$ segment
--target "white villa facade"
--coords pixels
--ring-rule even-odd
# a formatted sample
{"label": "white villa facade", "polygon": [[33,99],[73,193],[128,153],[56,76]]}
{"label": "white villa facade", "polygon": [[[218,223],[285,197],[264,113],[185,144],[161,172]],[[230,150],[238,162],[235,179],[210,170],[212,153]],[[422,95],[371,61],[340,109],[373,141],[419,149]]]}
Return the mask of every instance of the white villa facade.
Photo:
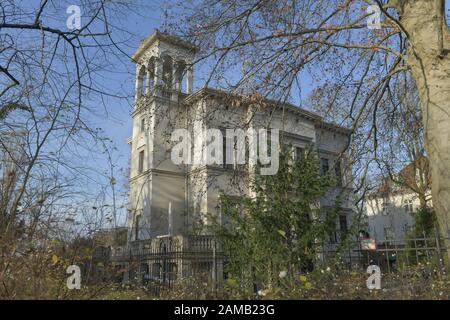
{"label": "white villa facade", "polygon": [[[136,63],[136,101],[133,113],[133,134],[129,141],[131,148],[130,195],[129,241],[186,235],[199,232],[199,227],[208,223],[208,215],[220,215],[220,192],[238,197],[249,193],[249,179],[254,173],[251,163],[246,165],[188,164],[174,164],[171,158],[173,147],[178,141],[172,141],[172,133],[177,129],[187,129],[191,134],[194,146],[202,132],[198,127],[218,129],[225,133],[226,129],[243,128],[243,123],[248,124],[248,128],[258,129],[262,128],[279,129],[279,135],[283,137],[283,143],[290,143],[298,153],[308,145],[313,145],[319,152],[323,168],[333,170],[339,177],[341,186],[331,191],[329,196],[322,201],[321,206],[332,206],[335,194],[344,191],[348,195],[342,205],[343,209],[339,222],[342,230],[350,224],[353,205],[349,197],[351,189],[351,173],[345,155],[341,155],[348,140],[349,130],[326,122],[318,115],[288,104],[275,107],[276,102],[266,101],[273,106],[262,108],[249,104],[243,104],[238,107],[231,105],[228,93],[208,88],[202,88],[194,92],[192,62],[196,53],[193,46],[167,34],[157,31],[142,42],[133,57]],[[277,108],[273,114],[269,115],[273,108]],[[227,142],[224,137],[224,150]],[[335,160],[340,156],[340,161]]]}

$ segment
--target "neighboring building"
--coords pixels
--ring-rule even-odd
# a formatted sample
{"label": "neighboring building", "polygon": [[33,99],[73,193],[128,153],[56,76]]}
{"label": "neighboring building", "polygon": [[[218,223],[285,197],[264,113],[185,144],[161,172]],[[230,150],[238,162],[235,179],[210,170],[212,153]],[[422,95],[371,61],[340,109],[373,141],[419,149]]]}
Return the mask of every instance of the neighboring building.
{"label": "neighboring building", "polygon": [[403,168],[395,178],[396,182],[389,179],[384,179],[383,183],[372,193],[366,197],[365,204],[365,212],[370,236],[375,239],[378,244],[382,244],[386,242],[397,245],[404,245],[406,237],[411,237],[415,222],[414,217],[415,212],[426,203],[427,207],[432,208],[430,184],[431,180],[428,175],[424,176],[422,173],[427,171],[421,163],[425,163],[426,159],[421,156],[415,165],[412,163]]}
{"label": "neighboring building", "polygon": [[15,130],[1,130],[0,133],[0,207],[3,210],[10,210],[16,191],[16,185],[22,173],[21,171],[24,167],[26,163],[25,140],[25,133],[21,127],[20,127]]}
{"label": "neighboring building", "polygon": [[127,233],[128,231],[126,227],[117,226],[119,227],[110,228],[106,229],[101,229],[96,232],[92,235],[93,240],[99,245],[108,247],[117,245],[121,246],[126,244],[127,238]]}
{"label": "neighboring building", "polygon": [[[289,104],[276,107],[277,102],[264,100],[265,108],[257,108],[255,104],[243,103],[239,106],[232,105],[231,99],[244,100],[244,98],[232,96],[226,92],[204,87],[194,93],[192,64],[196,50],[193,46],[170,35],[157,31],[141,43],[133,58],[137,65],[136,94],[135,108],[132,113],[133,123],[133,135],[128,141],[131,146],[130,205],[128,243],[139,252],[146,248],[153,250],[169,250],[175,240],[181,250],[194,250],[214,245],[214,241],[206,234],[202,239],[202,226],[209,223],[208,216],[212,215],[221,218],[220,193],[223,192],[238,199],[243,195],[250,195],[249,180],[256,173],[250,162],[244,165],[216,164],[174,164],[170,156],[175,143],[170,140],[175,129],[188,129],[195,145],[201,135],[201,128],[222,130],[240,128],[246,123],[249,128],[258,129],[264,128],[279,129],[284,143],[291,143],[294,148],[293,155],[301,151],[309,144],[318,150],[323,170],[332,170],[337,174],[339,186],[330,191],[320,205],[324,207],[333,205],[335,196],[340,192],[345,194],[340,217],[337,222],[341,230],[346,231],[350,227],[353,204],[351,200],[351,172],[347,157],[341,154],[347,144],[350,130],[333,124],[327,123],[318,115]],[[177,261],[171,261],[170,273],[176,271],[183,273]],[[194,159],[199,156],[197,148],[192,155]],[[226,149],[227,140],[225,136],[222,148]],[[148,270],[149,266],[146,261],[143,268]],[[159,270],[162,265],[158,263],[155,268]]]}
{"label": "neighboring building", "polygon": [[94,245],[94,249],[92,252],[92,256],[94,261],[106,261],[110,258],[112,249],[113,251],[115,247],[121,246],[125,246],[127,241],[127,233],[128,231],[126,227],[113,227],[115,228],[101,229],[93,233],[91,240]]}
{"label": "neighboring building", "polygon": [[24,165],[23,164],[25,152],[25,133],[21,130],[8,130],[6,131],[0,130],[0,181],[5,181],[6,177],[11,174],[11,170],[16,170],[18,166]]}

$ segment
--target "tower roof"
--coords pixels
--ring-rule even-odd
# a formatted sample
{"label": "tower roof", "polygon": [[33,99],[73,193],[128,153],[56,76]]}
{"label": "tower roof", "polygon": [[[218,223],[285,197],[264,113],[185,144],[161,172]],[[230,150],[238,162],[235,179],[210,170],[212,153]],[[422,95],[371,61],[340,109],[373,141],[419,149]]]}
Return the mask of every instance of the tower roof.
{"label": "tower roof", "polygon": [[193,52],[197,52],[198,48],[194,45],[181,39],[177,37],[164,32],[162,32],[157,29],[150,36],[145,39],[141,41],[139,46],[135,53],[131,56],[134,61],[140,60],[139,59],[142,55],[151,45],[157,41],[163,41],[180,47]]}

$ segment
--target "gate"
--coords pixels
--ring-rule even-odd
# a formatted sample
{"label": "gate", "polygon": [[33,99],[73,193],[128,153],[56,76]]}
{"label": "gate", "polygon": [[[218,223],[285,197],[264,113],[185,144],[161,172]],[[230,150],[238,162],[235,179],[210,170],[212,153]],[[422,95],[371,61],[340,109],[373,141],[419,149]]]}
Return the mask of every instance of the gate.
{"label": "gate", "polygon": [[128,272],[124,277],[124,281],[144,286],[152,293],[159,296],[162,291],[171,290],[178,280],[182,279],[185,281],[200,275],[205,275],[215,283],[220,283],[222,278],[223,262],[223,257],[213,236],[200,236],[187,236],[165,237],[132,242],[126,247],[126,251],[122,249],[117,251],[113,258],[116,265],[120,265]]}

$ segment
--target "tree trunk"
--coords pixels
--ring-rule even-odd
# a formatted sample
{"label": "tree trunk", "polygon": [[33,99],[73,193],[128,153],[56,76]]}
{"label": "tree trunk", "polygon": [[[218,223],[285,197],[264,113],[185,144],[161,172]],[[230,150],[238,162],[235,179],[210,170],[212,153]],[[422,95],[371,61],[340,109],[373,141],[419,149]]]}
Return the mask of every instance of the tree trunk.
{"label": "tree trunk", "polygon": [[450,260],[450,115],[450,63],[449,44],[450,32],[444,18],[444,0],[404,0],[401,4],[402,8],[398,8],[401,15],[401,24],[408,34],[410,44],[408,62],[420,94],[425,132],[425,145],[430,162],[432,183],[432,200],[435,210],[441,234],[447,248],[447,252]]}

